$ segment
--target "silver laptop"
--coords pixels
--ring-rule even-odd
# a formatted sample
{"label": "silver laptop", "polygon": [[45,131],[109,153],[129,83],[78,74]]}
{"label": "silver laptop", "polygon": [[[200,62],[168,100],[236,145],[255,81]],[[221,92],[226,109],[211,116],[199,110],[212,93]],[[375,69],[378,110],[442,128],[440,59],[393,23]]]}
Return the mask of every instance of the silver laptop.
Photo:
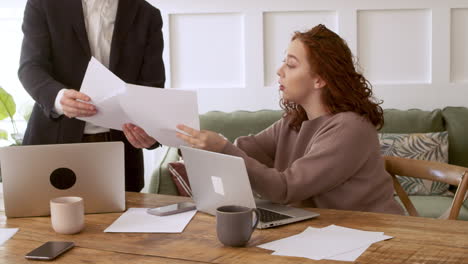
{"label": "silver laptop", "polygon": [[183,157],[192,191],[193,199],[195,202],[198,210],[212,215],[216,215],[216,208],[225,205],[234,205],[245,206],[251,208],[257,208],[260,214],[260,220],[257,227],[261,229],[290,223],[312,218],[319,216],[319,214],[301,209],[273,203],[263,200],[255,200],[250,183],[243,158],[238,157],[181,146]]}
{"label": "silver laptop", "polygon": [[7,217],[45,216],[50,214],[49,200],[53,198],[63,196],[81,196],[84,201],[85,213],[121,212],[125,210],[124,147],[123,142],[107,142],[103,143],[88,143],[49,145],[15,146],[0,148],[0,155],[1,174],[3,179],[3,187],[5,207],[5,213]]}

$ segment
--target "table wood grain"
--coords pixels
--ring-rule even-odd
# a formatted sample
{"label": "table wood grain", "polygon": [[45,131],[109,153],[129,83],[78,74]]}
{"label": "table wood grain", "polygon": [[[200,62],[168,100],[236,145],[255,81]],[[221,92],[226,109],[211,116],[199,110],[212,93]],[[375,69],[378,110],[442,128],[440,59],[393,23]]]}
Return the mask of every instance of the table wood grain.
{"label": "table wood grain", "polygon": [[[49,217],[13,218],[0,217],[0,227],[20,228],[19,232],[0,248],[0,263],[27,263],[23,255],[46,241],[75,241],[75,248],[55,261],[57,263],[219,263],[324,263],[345,263],[337,261],[326,260],[316,261],[304,258],[273,256],[270,251],[256,247],[258,245],[297,234],[305,230],[308,226],[320,228],[333,224],[362,230],[383,232],[395,238],[390,240],[374,243],[355,263],[381,263],[385,264],[410,263],[468,263],[468,222],[464,221],[430,219],[426,218],[372,213],[311,208],[307,209],[321,214],[318,218],[274,228],[255,231],[246,247],[238,248],[225,247],[216,239],[215,217],[198,212],[182,233],[178,234],[104,233],[103,230],[119,217],[119,213],[85,215],[86,227],[81,233],[73,235],[63,235],[55,233],[52,229]],[[156,207],[188,200],[187,198],[152,194],[126,193],[127,207]]]}

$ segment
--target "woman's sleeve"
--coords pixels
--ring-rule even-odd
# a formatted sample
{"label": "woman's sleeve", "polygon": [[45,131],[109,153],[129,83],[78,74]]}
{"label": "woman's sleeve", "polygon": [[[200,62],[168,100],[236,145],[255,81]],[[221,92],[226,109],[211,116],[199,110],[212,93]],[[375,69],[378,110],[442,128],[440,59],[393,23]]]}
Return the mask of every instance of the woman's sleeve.
{"label": "woman's sleeve", "polygon": [[234,144],[238,148],[250,157],[265,165],[267,167],[273,167],[274,163],[278,135],[280,126],[285,121],[281,119],[273,124],[269,127],[255,135],[244,136],[237,138]]}
{"label": "woman's sleeve", "polygon": [[343,183],[358,171],[361,166],[365,163],[371,151],[367,140],[371,136],[375,136],[375,130],[364,128],[371,126],[360,122],[356,124],[348,124],[340,123],[332,124],[315,137],[314,141],[306,154],[292,163],[290,167],[283,171],[279,171],[274,168],[270,168],[254,158],[252,158],[242,149],[230,144],[226,145],[223,152],[228,154],[242,157],[245,161],[251,184],[254,190],[264,197],[274,202],[281,203],[289,203],[301,201],[328,191]]}

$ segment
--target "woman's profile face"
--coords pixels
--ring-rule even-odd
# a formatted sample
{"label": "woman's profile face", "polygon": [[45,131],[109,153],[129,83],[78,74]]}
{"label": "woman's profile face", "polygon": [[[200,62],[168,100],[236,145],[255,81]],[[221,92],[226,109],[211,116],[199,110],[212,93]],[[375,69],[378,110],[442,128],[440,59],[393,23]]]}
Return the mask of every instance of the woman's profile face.
{"label": "woman's profile face", "polygon": [[306,49],[303,43],[299,40],[295,39],[289,45],[286,56],[281,67],[278,69],[277,74],[279,77],[279,88],[283,95],[283,99],[298,104],[303,104],[312,96],[314,96],[314,84],[316,80],[311,73],[311,67],[309,63]]}

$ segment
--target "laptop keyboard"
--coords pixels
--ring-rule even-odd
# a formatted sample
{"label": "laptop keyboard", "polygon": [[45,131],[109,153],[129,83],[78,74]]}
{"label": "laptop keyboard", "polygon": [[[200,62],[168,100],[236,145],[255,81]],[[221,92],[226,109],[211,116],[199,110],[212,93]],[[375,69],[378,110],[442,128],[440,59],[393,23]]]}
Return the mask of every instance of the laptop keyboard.
{"label": "laptop keyboard", "polygon": [[260,221],[265,222],[269,222],[281,220],[293,217],[286,215],[272,211],[260,208],[257,208],[258,212],[259,210],[259,215]]}

